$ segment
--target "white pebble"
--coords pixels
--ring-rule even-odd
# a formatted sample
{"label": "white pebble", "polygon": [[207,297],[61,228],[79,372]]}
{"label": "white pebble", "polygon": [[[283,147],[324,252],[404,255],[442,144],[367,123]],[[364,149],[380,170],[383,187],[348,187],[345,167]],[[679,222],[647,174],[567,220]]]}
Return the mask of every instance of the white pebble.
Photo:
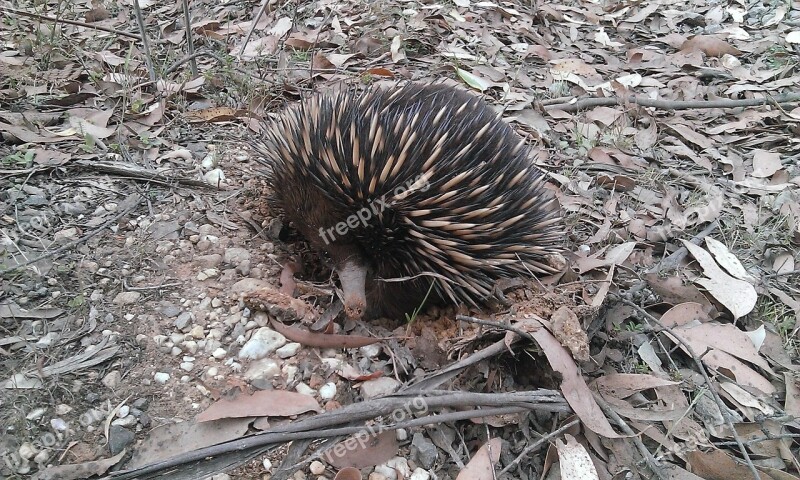
{"label": "white pebble", "polygon": [[276,353],[280,359],[286,359],[291,357],[297,354],[302,345],[296,342],[291,342],[277,349]]}
{"label": "white pebble", "polygon": [[227,351],[223,348],[219,348],[215,349],[212,353],[212,357],[216,359],[220,359],[225,358],[226,354],[227,356]]}
{"label": "white pebble", "polygon": [[193,369],[195,364],[192,362],[183,362],[180,364],[180,368],[185,371],[188,372],[189,372]]}
{"label": "white pebble", "polygon": [[264,468],[266,471],[270,471],[272,468],[272,463],[269,458],[264,458],[262,462],[262,464]]}
{"label": "white pebble", "polygon": [[156,372],[153,377],[154,381],[160,384],[164,384],[170,379],[170,375],[168,373],[162,372]]}
{"label": "white pebble", "polygon": [[328,382],[319,389],[319,395],[322,400],[330,400],[334,398],[336,394],[337,389],[336,388],[336,384],[332,382]]}
{"label": "white pebble", "polygon": [[324,473],[325,471],[325,465],[321,462],[317,461],[313,461],[310,465],[309,470],[310,468],[310,472],[314,475],[320,475]]}
{"label": "white pebble", "polygon": [[302,382],[299,382],[295,388],[295,390],[299,393],[307,395],[314,396],[317,392],[306,384]]}

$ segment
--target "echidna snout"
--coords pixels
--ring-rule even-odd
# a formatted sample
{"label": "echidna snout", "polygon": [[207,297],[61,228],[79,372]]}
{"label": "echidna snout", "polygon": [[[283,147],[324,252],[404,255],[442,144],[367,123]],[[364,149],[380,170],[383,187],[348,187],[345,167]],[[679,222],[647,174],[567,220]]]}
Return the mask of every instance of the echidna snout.
{"label": "echidna snout", "polygon": [[281,113],[265,127],[265,136],[252,144],[268,167],[268,180],[274,194],[270,204],[319,251],[327,253],[341,282],[346,314],[350,317],[398,316],[415,311],[426,298],[475,305],[483,304],[499,278],[554,273],[549,257],[561,251],[564,231],[558,205],[534,164],[525,141],[480,98],[444,84],[423,85],[412,83],[387,89],[371,87],[362,93],[351,90],[315,95]]}

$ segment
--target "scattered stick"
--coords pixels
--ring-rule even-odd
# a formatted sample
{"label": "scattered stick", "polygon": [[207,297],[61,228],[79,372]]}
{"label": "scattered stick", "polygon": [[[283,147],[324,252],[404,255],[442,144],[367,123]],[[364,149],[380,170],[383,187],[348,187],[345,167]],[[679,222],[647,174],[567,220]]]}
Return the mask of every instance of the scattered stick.
{"label": "scattered stick", "polygon": [[[650,268],[646,273],[656,273],[662,271],[672,270],[678,267],[678,266],[688,254],[688,250],[685,246],[681,246],[679,249],[663,259],[657,264]],[[692,244],[699,245],[704,238],[714,232],[719,226],[718,221],[713,221],[703,230],[689,240]]]}
{"label": "scattered stick", "polygon": [[141,34],[141,39],[143,46],[145,57],[150,79],[151,82],[155,82],[156,78],[149,40],[147,36],[144,18],[138,1],[134,1],[133,4],[136,18]]}
{"label": "scattered stick", "polygon": [[500,475],[505,474],[522,460],[533,452],[537,450],[546,443],[565,432],[567,430],[580,423],[580,419],[576,418],[559,428],[543,436],[534,443],[525,447],[521,453],[500,472]]}
{"label": "scattered stick", "polygon": [[187,48],[190,58],[191,56],[190,65],[193,79],[198,76],[198,71],[197,64],[194,57],[192,57],[195,53],[193,40],[188,0],[182,0],[184,15],[186,38],[187,44]]}
{"label": "scattered stick", "polygon": [[143,197],[138,196],[135,201],[112,218],[98,227],[92,230],[85,235],[59,248],[46,253],[34,259],[26,261],[18,265],[12,267],[7,271],[11,272],[22,269],[38,262],[60,254],[69,250],[89,240],[126,215],[130,213],[138,206]]}
{"label": "scattered stick", "polygon": [[96,25],[78,21],[47,16],[0,6],[0,11],[14,15],[17,15],[49,22],[56,24],[60,23],[83,27],[96,30],[103,31],[124,37],[139,41],[143,41],[142,37],[133,33],[122,31],[100,25]]}
{"label": "scattered stick", "polygon": [[527,332],[523,330],[507,324],[486,320],[476,318],[458,314],[460,315],[456,315],[456,320],[487,326],[498,328],[498,329],[510,331],[533,342],[536,340]]}
{"label": "scattered stick", "polygon": [[633,104],[641,106],[667,110],[705,109],[720,108],[735,108],[755,106],[761,106],[769,104],[787,104],[800,102],[800,93],[794,92],[775,96],[768,96],[764,98],[738,99],[698,100],[681,101],[673,100],[658,100],[638,97],[633,95],[626,98],[614,97],[589,97],[579,98],[575,97],[570,101],[561,103],[544,105],[545,111],[560,110],[567,112],[574,112],[598,106],[611,106]]}

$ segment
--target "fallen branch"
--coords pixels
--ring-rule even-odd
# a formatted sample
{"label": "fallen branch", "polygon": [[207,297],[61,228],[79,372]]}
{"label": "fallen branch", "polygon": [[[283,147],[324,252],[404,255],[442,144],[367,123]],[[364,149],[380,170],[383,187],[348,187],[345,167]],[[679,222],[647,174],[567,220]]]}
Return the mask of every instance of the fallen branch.
{"label": "fallen branch", "polygon": [[103,31],[127,38],[133,39],[139,41],[143,41],[142,37],[133,33],[122,31],[100,25],[96,25],[78,21],[47,16],[0,6],[0,11],[7,13],[45,21],[57,24],[61,23]]}
{"label": "fallen branch", "polygon": [[614,97],[587,97],[581,98],[575,97],[569,101],[553,104],[544,104],[545,111],[560,110],[567,112],[574,112],[598,106],[611,106],[633,104],[641,106],[667,110],[705,109],[720,108],[735,108],[755,106],[761,106],[769,104],[787,104],[800,102],[800,93],[795,92],[774,96],[769,96],[762,98],[705,100],[690,100],[686,101],[649,99],[631,95],[626,98]]}

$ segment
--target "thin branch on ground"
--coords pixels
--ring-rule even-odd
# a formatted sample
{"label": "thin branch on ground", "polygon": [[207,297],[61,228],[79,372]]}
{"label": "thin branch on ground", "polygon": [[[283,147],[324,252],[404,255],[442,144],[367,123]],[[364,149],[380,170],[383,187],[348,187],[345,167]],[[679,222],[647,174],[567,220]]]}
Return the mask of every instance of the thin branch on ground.
{"label": "thin branch on ground", "polygon": [[574,426],[578,425],[580,422],[580,418],[576,418],[559,428],[543,436],[535,442],[525,447],[521,453],[512,461],[501,470],[500,475],[502,475],[506,473],[526,457],[544,445]]}
{"label": "thin branch on ground", "polygon": [[139,41],[144,40],[141,36],[128,32],[118,30],[108,27],[72,20],[47,16],[0,6],[0,11],[14,15],[17,15],[49,22],[56,24],[60,23],[83,27],[91,29],[98,30]]}
{"label": "thin branch on ground", "polygon": [[152,82],[156,82],[156,77],[149,39],[147,35],[145,21],[138,1],[134,1],[133,3],[135,15],[141,34],[141,38],[150,80]]}
{"label": "thin branch on ground", "polygon": [[[188,0],[182,0],[184,16],[187,46],[187,50],[190,57],[195,53],[194,45],[191,26],[191,20]],[[193,79],[198,76],[198,70],[195,58],[191,58],[190,65]]]}
{"label": "thin branch on ground", "polygon": [[[682,246],[674,252],[649,269],[646,273],[655,273],[672,270],[678,267],[678,266],[688,254],[688,249],[684,246]],[[704,238],[712,233],[719,227],[719,223],[717,221],[713,221],[700,232],[696,235],[692,237],[689,241],[695,245],[700,245],[700,244]]]}
{"label": "thin branch on ground", "polygon": [[34,259],[29,260],[10,268],[7,272],[11,272],[23,269],[28,266],[70,250],[95,236],[126,215],[130,213],[138,206],[142,199],[141,195],[138,200],[98,227],[92,230],[85,235],[59,248],[46,253]]}
{"label": "thin branch on ground", "polygon": [[699,100],[678,101],[674,100],[659,100],[639,97],[632,95],[626,98],[614,97],[574,97],[570,100],[562,103],[548,104],[544,105],[545,111],[560,110],[571,113],[598,106],[610,106],[634,104],[641,106],[667,110],[706,109],[719,108],[725,109],[767,105],[772,104],[789,104],[800,102],[800,93],[795,92],[774,96],[769,96],[762,98],[737,99]]}
{"label": "thin branch on ground", "polygon": [[506,330],[514,333],[535,343],[535,338],[527,332],[521,329],[508,324],[492,321],[479,319],[474,317],[458,314],[460,315],[456,315],[456,320],[463,321],[475,324],[493,327],[503,330]]}

